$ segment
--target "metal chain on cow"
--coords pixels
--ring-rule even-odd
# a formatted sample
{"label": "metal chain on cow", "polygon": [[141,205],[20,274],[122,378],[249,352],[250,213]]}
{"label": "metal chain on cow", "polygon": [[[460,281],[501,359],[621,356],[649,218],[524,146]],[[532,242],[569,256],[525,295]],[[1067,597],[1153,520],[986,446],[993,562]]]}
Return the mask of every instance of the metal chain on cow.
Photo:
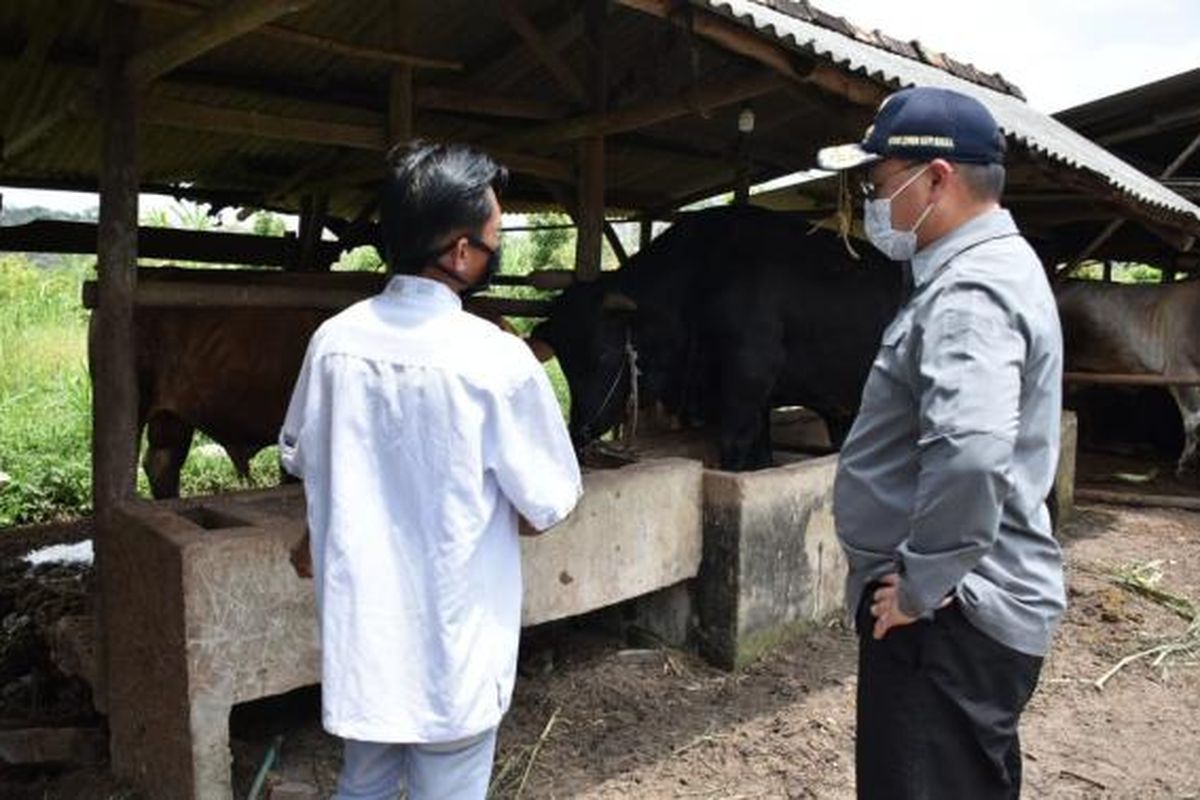
{"label": "metal chain on cow", "polygon": [[630,391],[627,401],[625,423],[622,427],[621,443],[624,447],[631,447],[636,437],[638,421],[639,405],[639,385],[640,371],[638,365],[638,355],[632,339],[632,331],[630,326],[626,332],[625,352],[630,378]]}

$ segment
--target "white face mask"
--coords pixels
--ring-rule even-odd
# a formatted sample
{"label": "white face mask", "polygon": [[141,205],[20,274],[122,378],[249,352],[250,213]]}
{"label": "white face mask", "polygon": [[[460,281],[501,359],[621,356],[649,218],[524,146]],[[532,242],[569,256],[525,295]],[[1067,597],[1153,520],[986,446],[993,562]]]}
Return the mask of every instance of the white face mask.
{"label": "white face mask", "polygon": [[915,255],[917,248],[917,231],[933,208],[933,203],[927,205],[912,228],[906,231],[900,231],[893,228],[891,220],[891,202],[913,183],[931,165],[926,164],[887,198],[865,200],[864,206],[864,229],[868,240],[888,258],[897,261],[908,261]]}

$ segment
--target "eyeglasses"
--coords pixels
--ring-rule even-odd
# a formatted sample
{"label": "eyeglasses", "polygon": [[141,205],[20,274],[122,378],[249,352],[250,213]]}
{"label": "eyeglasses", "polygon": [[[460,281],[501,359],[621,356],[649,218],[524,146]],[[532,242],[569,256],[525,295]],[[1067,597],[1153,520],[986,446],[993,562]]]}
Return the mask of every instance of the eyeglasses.
{"label": "eyeglasses", "polygon": [[922,162],[916,162],[908,165],[886,176],[879,184],[867,179],[859,181],[859,190],[864,198],[869,199],[873,199],[877,197],[879,192],[892,181],[899,176],[909,172],[915,168],[923,166]]}

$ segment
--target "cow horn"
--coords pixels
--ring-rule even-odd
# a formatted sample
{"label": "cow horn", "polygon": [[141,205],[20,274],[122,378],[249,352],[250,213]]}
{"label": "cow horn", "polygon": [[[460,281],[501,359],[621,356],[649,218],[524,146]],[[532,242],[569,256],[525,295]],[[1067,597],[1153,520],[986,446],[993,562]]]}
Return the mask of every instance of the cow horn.
{"label": "cow horn", "polygon": [[605,310],[618,311],[636,312],[638,309],[637,303],[630,297],[620,292],[608,292],[604,295],[601,308]]}
{"label": "cow horn", "polygon": [[524,340],[539,362],[545,362],[554,358],[556,354],[553,346],[544,340],[532,337],[528,337]]}

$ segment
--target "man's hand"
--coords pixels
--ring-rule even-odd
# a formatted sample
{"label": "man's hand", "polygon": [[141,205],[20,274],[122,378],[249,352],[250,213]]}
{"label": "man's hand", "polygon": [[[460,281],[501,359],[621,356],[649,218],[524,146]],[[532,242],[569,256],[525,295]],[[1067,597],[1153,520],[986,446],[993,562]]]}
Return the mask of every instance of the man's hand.
{"label": "man's hand", "polygon": [[310,538],[307,529],[304,535],[290,551],[290,561],[296,573],[300,578],[311,579],[313,575],[313,569],[310,546]]}
{"label": "man's hand", "polygon": [[[873,639],[882,640],[890,629],[912,624],[917,618],[908,616],[899,608],[899,588],[900,576],[896,573],[888,573],[880,579],[881,586],[874,593],[870,610],[876,621],[873,631]],[[939,609],[947,607],[952,601],[952,597],[948,596],[936,607]]]}

